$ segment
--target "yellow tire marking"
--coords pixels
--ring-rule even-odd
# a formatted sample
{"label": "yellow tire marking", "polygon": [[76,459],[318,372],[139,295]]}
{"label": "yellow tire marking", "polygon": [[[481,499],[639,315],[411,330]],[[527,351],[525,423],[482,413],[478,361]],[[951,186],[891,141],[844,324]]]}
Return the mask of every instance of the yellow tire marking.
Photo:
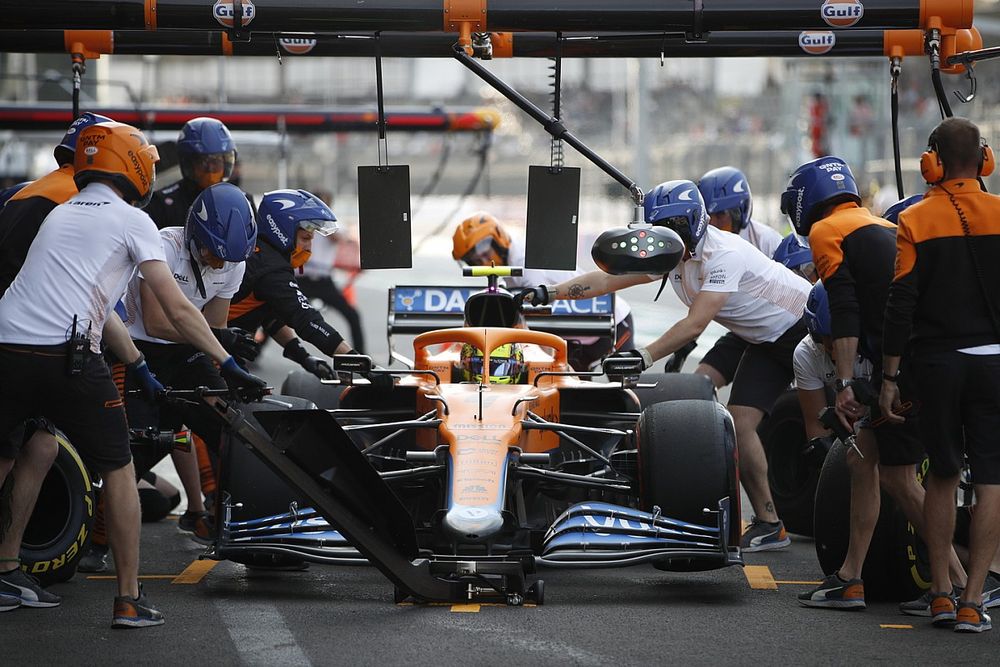
{"label": "yellow tire marking", "polygon": [[778,580],[774,582],[779,585],[807,585],[814,586],[818,585],[822,583],[821,581],[806,581],[782,580]]}
{"label": "yellow tire marking", "polygon": [[184,571],[172,580],[171,584],[196,584],[200,582],[204,576],[208,574],[218,563],[218,561],[210,560],[195,560]]}
{"label": "yellow tire marking", "polygon": [[[175,578],[179,575],[173,574],[163,574],[159,575],[139,575],[138,580],[148,580],[171,579]],[[89,575],[85,578],[88,580],[115,580],[117,579],[116,575]]]}
{"label": "yellow tire marking", "polygon": [[893,629],[900,630],[909,629],[913,629],[913,625],[903,624],[880,624],[880,629]]}
{"label": "yellow tire marking", "polygon": [[753,566],[749,565],[744,567],[744,574],[751,588],[758,590],[777,590],[777,585],[768,566]]}
{"label": "yellow tire marking", "polygon": [[472,603],[473,604],[453,604],[450,609],[451,612],[456,613],[479,613],[480,611],[481,605]]}

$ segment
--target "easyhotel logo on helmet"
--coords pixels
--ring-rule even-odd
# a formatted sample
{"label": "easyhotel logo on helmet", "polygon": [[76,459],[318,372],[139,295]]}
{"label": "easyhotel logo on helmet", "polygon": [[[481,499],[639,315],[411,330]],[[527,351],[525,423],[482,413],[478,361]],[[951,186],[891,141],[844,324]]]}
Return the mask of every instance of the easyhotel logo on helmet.
{"label": "easyhotel logo on helmet", "polygon": [[[212,10],[214,18],[223,26],[229,28],[234,27],[234,0],[216,0]],[[242,20],[241,22],[244,27],[250,24],[255,16],[255,6],[251,0],[242,0]]]}
{"label": "easyhotel logo on helmet", "polygon": [[831,31],[804,31],[800,33],[798,41],[800,48],[806,53],[812,55],[822,55],[831,51],[836,44],[836,35]]}
{"label": "easyhotel logo on helmet", "polygon": [[852,27],[858,23],[864,16],[864,6],[861,0],[825,0],[821,7],[821,16],[826,23],[832,27],[837,28],[847,28]]}

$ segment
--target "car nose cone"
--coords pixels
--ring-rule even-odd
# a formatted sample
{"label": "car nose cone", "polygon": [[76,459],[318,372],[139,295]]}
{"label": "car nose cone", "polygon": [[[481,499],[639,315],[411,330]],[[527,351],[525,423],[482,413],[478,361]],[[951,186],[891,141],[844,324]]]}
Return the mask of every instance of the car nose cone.
{"label": "car nose cone", "polygon": [[443,520],[444,527],[451,533],[460,539],[467,541],[483,541],[498,532],[503,527],[503,519],[501,513],[495,509],[466,506],[457,506],[448,511]]}

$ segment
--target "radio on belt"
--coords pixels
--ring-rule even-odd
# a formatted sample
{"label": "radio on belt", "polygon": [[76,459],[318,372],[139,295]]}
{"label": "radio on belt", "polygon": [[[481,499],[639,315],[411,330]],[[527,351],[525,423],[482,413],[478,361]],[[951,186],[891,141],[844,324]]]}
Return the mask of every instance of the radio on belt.
{"label": "radio on belt", "polygon": [[76,376],[82,373],[86,362],[90,339],[90,328],[89,324],[86,334],[78,331],[78,317],[74,315],[70,336],[67,345],[67,367],[66,371],[69,376]]}
{"label": "radio on belt", "polygon": [[663,275],[674,269],[681,260],[685,250],[683,242],[677,233],[666,227],[643,224],[636,224],[626,227],[613,228],[602,233],[595,242],[592,248],[592,257],[599,268],[604,272],[615,275],[640,274]]}

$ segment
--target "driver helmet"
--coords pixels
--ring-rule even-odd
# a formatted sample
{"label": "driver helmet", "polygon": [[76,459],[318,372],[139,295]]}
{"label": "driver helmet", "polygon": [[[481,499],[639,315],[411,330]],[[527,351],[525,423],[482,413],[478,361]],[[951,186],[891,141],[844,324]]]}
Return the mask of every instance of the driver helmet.
{"label": "driver helmet", "polygon": [[503,266],[507,264],[511,238],[493,215],[485,212],[477,212],[461,222],[456,229],[453,236],[453,259],[471,266],[488,266],[492,263]]}
{"label": "driver helmet", "polygon": [[[518,384],[525,381],[527,370],[524,360],[523,350],[521,345],[517,343],[508,343],[495,348],[491,353],[489,359],[489,384]],[[482,383],[484,362],[482,351],[474,345],[467,343],[462,346],[460,359],[463,381]]]}
{"label": "driver helmet", "polygon": [[208,117],[197,117],[186,122],[180,131],[177,141],[178,158],[183,178],[203,189],[220,182],[227,181],[232,174],[237,154],[235,143],[227,127],[219,120]]}

